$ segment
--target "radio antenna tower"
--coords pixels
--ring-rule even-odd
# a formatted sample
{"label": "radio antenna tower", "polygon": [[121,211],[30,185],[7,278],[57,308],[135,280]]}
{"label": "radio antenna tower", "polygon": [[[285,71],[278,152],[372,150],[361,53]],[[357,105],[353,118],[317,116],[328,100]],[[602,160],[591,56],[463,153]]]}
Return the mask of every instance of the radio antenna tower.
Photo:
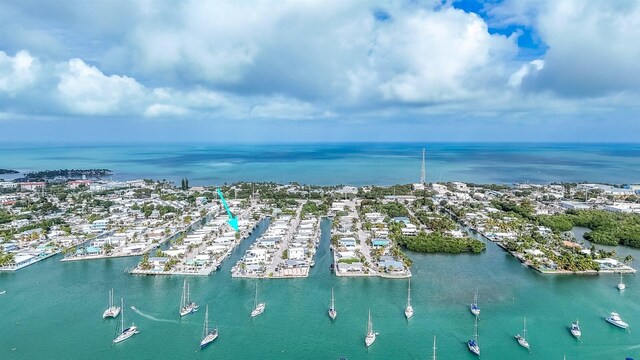
{"label": "radio antenna tower", "polygon": [[423,147],[422,156],[422,163],[421,172],[420,183],[422,184],[426,184],[426,173],[425,154],[425,150]]}

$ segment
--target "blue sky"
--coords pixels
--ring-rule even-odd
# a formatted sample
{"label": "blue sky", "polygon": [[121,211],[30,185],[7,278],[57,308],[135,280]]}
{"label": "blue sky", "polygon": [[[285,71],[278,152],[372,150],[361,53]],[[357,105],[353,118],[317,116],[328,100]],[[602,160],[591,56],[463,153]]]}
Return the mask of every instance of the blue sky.
{"label": "blue sky", "polygon": [[637,142],[640,125],[637,114],[640,106],[640,2],[587,0],[547,1],[510,0],[504,1],[211,1],[6,1],[0,2],[0,142],[152,142],[157,141],[244,142],[401,141],[524,141]]}

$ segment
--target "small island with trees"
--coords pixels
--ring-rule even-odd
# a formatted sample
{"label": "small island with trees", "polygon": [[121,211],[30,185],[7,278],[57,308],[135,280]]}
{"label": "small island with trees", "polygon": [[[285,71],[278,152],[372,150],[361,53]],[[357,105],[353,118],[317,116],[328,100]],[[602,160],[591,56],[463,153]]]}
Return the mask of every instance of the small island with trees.
{"label": "small island with trees", "polygon": [[11,169],[4,169],[0,168],[0,175],[9,174],[18,174],[19,172],[19,171]]}
{"label": "small island with trees", "polygon": [[58,178],[73,179],[77,179],[82,177],[93,178],[100,178],[112,175],[112,171],[108,169],[61,169],[57,170],[46,170],[31,172],[25,174],[25,178],[28,180],[44,180]]}

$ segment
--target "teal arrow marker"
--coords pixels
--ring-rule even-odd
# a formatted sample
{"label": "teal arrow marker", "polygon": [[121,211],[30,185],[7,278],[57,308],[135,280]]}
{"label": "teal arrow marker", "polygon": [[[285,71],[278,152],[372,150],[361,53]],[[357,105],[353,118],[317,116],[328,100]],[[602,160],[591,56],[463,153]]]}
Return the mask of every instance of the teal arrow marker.
{"label": "teal arrow marker", "polygon": [[239,230],[238,221],[237,217],[234,217],[231,212],[227,203],[220,189],[216,189],[217,193],[220,198],[227,213],[229,218],[228,222],[231,227],[236,231],[238,231]]}

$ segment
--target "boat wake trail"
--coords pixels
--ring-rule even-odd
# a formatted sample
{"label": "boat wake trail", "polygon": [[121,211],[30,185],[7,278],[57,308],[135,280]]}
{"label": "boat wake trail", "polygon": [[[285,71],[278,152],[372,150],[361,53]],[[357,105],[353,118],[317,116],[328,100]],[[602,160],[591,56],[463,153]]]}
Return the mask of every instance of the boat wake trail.
{"label": "boat wake trail", "polygon": [[158,322],[177,323],[179,322],[177,320],[161,319],[157,318],[142,312],[134,306],[131,306],[131,309],[139,315],[140,315],[150,320],[156,321]]}

